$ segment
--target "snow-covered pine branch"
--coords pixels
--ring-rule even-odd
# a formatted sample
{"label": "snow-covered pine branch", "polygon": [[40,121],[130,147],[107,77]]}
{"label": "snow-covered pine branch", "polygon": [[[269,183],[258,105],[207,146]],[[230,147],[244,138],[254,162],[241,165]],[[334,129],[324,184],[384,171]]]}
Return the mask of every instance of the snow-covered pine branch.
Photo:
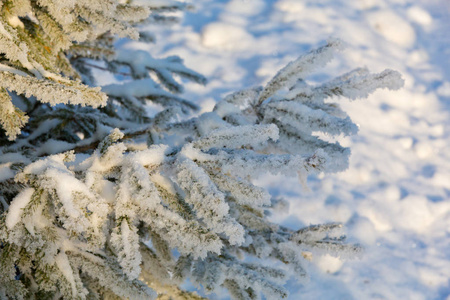
{"label": "snow-covered pine branch", "polygon": [[234,93],[217,104],[214,110],[222,119],[234,125],[263,124],[276,124],[280,133],[277,142],[272,142],[272,146],[279,151],[294,154],[305,154],[312,153],[318,149],[322,149],[327,155],[327,170],[335,172],[345,170],[348,166],[349,149],[343,147],[338,143],[327,142],[313,134],[317,132],[333,136],[357,134],[358,126],[352,122],[345,112],[341,110],[338,103],[334,103],[326,100],[333,97],[345,97],[352,100],[366,97],[377,89],[384,88],[396,90],[402,87],[404,82],[399,73],[392,70],[386,70],[378,74],[372,74],[365,68],[356,69],[319,86],[312,86],[307,83],[304,76],[310,74],[315,68],[323,66],[330,60],[334,51],[339,51],[343,49],[342,41],[332,40],[328,44],[300,57],[281,70],[264,88],[254,88]]}
{"label": "snow-covered pine branch", "polygon": [[[193,118],[186,117],[198,107],[180,97],[182,85],[177,76],[201,84],[207,82],[203,76],[185,67],[179,57],[155,59],[146,51],[114,48],[118,36],[141,37],[141,24],[163,20],[165,11],[188,9],[189,5],[172,0],[96,1],[14,0],[0,3],[0,51],[3,55],[0,67],[0,118],[4,132],[0,138],[0,297],[23,298],[83,299],[116,297],[132,299],[201,299],[196,294],[179,288],[186,278],[205,289],[209,293],[225,287],[234,299],[281,299],[289,295],[283,285],[294,275],[299,281],[307,278],[308,260],[313,255],[328,254],[350,258],[362,251],[359,246],[346,243],[339,224],[318,225],[292,230],[268,221],[267,215],[279,203],[268,192],[254,184],[254,179],[266,173],[298,176],[302,183],[311,173],[343,171],[348,165],[349,149],[320,139],[315,132],[334,136],[355,134],[358,128],[330,97],[341,96],[351,99],[363,98],[378,88],[398,89],[403,83],[398,72],[388,70],[372,75],[365,69],[357,69],[319,86],[307,85],[305,77],[329,61],[334,51],[342,49],[342,41],[334,40],[288,64],[265,86],[237,92],[226,97],[215,106],[214,110]],[[105,86],[100,90],[95,86],[94,69],[125,77],[124,83]],[[146,114],[146,102],[158,103],[164,109],[153,116]],[[273,267],[265,266],[267,260],[273,261]]]}
{"label": "snow-covered pine branch", "polygon": [[[60,1],[44,0],[40,1],[18,0],[11,0],[0,3],[0,51],[6,59],[0,67],[1,86],[8,91],[28,97],[35,96],[39,102],[48,103],[52,106],[61,103],[88,105],[93,107],[106,106],[100,110],[109,115],[109,121],[99,115],[97,118],[100,124],[116,123],[118,119],[126,120],[140,118],[141,123],[149,121],[145,114],[145,101],[152,101],[166,107],[180,104],[185,113],[196,110],[197,106],[173,94],[182,92],[182,87],[173,77],[173,73],[203,85],[207,81],[203,76],[183,66],[181,58],[171,57],[163,59],[153,59],[148,52],[137,50],[115,51],[114,44],[118,37],[139,38],[141,27],[138,25],[155,13],[161,14],[169,10],[190,8],[190,6],[172,0],[170,3],[146,1],[132,1],[126,5],[118,1]],[[103,92],[85,85],[95,86],[95,80],[92,75],[92,68],[103,68],[102,63],[112,73],[120,73],[123,66],[131,79],[146,78],[143,82],[132,81],[128,83],[129,87],[122,86],[105,88]],[[10,138],[14,139],[27,121],[26,117],[13,121],[10,116],[11,121],[0,123]],[[84,126],[76,126],[85,138],[97,135],[94,139],[98,141],[105,137],[108,130],[102,134]],[[27,110],[32,110],[40,115],[50,113],[55,109],[26,101]],[[149,72],[155,73],[164,89],[150,79]],[[132,88],[136,93],[126,93]],[[106,95],[110,96],[110,101],[106,102]],[[129,128],[122,123],[121,129]],[[21,107],[20,103],[14,102],[15,106]],[[72,134],[73,139],[77,140],[77,135]],[[126,113],[116,113],[123,109]],[[52,136],[59,134],[53,130]],[[46,127],[45,131],[54,129]],[[29,116],[32,122],[34,116]],[[118,94],[119,88],[123,92]],[[84,83],[79,82],[80,77]]]}

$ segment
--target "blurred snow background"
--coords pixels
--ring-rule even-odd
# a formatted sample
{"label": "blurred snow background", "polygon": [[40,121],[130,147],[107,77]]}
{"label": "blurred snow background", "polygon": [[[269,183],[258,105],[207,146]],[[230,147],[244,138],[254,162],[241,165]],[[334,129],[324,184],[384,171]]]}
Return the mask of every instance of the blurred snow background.
{"label": "blurred snow background", "polygon": [[[155,57],[178,55],[184,59],[187,66],[209,77],[209,84],[204,87],[187,83],[185,97],[201,104],[204,110],[210,110],[216,101],[229,93],[240,89],[265,83],[284,65],[301,54],[324,43],[330,37],[339,37],[348,43],[348,49],[337,57],[332,63],[308,79],[312,82],[321,82],[357,67],[367,66],[373,73],[388,68],[400,71],[406,81],[404,89],[397,92],[378,91],[366,100],[351,103],[343,98],[339,100],[350,116],[360,127],[359,136],[339,139],[343,145],[352,147],[351,167],[344,173],[309,179],[310,192],[305,192],[296,179],[263,176],[258,183],[269,188],[272,194],[290,200],[290,212],[273,217],[275,221],[293,228],[327,222],[340,222],[345,223],[350,240],[364,244],[367,250],[362,259],[344,262],[330,257],[316,257],[309,268],[313,277],[308,285],[290,282],[291,299],[450,299],[450,126],[450,2],[445,0],[334,0],[196,0],[196,11],[185,14],[182,24],[167,28],[157,27],[157,43],[149,47]],[[129,47],[143,47],[132,43]]]}

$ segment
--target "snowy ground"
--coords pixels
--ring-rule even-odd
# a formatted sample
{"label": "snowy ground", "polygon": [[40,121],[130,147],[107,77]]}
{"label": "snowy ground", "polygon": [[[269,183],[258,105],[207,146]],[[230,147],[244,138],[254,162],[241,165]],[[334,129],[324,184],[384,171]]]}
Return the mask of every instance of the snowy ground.
{"label": "snowy ground", "polygon": [[276,216],[276,221],[292,227],[335,221],[345,223],[349,238],[366,246],[366,254],[359,260],[343,262],[329,257],[316,258],[311,266],[312,280],[307,286],[290,283],[291,299],[450,299],[450,129],[450,5],[448,1],[428,0],[339,0],[335,1],[313,0],[199,0],[194,2],[198,10],[185,14],[184,25],[157,32],[158,41],[150,50],[156,56],[178,55],[185,59],[186,65],[207,76],[210,81],[206,88],[191,84],[186,85],[186,98],[195,100],[208,110],[225,94],[246,87],[263,84],[281,67],[304,52],[323,43],[330,37],[339,37],[348,43],[348,49],[337,57],[327,68],[321,70],[309,79],[313,82],[320,82],[359,66],[366,66],[375,73],[387,68],[399,70],[406,80],[405,88],[397,92],[379,91],[366,100],[350,103],[345,100],[339,100],[354,121],[360,125],[359,136],[340,139],[344,145],[352,147],[351,167],[344,173],[311,179],[309,184],[313,192],[304,192],[296,180],[276,177],[265,177],[260,180],[275,195],[283,197],[291,202],[289,214]]}

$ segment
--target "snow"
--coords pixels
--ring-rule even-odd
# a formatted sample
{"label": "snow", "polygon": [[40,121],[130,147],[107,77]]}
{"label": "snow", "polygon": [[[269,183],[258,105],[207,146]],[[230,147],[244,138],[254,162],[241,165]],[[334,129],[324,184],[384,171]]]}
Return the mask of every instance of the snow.
{"label": "snow", "polygon": [[252,41],[252,36],[245,31],[242,27],[226,23],[219,22],[210,24],[203,29],[202,34],[202,44],[206,47],[210,48],[214,48],[224,50],[232,50],[238,48],[243,49]]}
{"label": "snow", "polygon": [[446,82],[442,84],[437,91],[438,94],[444,97],[450,97],[450,82]]}
{"label": "snow", "polygon": [[26,188],[20,193],[15,197],[14,201],[11,202],[8,213],[6,217],[5,223],[8,228],[8,229],[12,229],[20,220],[22,215],[23,210],[31,200],[32,195],[36,191],[32,188]]}
{"label": "snow", "polygon": [[8,163],[4,164],[0,164],[0,181],[4,181],[8,179],[13,178],[15,175],[13,171],[10,168],[11,163]]}
{"label": "snow", "polygon": [[412,47],[416,39],[416,34],[410,23],[397,14],[390,10],[386,9],[387,10],[379,10],[368,14],[367,17],[369,23],[373,30],[379,34],[387,40],[396,44],[403,47]]}
{"label": "snow", "polygon": [[[365,67],[376,73],[389,69],[400,71],[406,87],[398,91],[379,90],[364,100],[352,102],[335,98],[359,127],[358,136],[337,138],[342,145],[352,149],[349,169],[339,174],[311,177],[308,182],[311,192],[305,192],[296,179],[270,175],[258,180],[255,184],[264,185],[275,196],[282,197],[290,202],[289,214],[276,214],[272,219],[292,228],[327,222],[343,222],[350,241],[362,243],[367,249],[360,259],[347,261],[315,256],[310,266],[311,282],[305,285],[289,282],[290,299],[447,299],[450,295],[450,255],[448,250],[450,238],[450,157],[448,149],[450,142],[450,88],[449,33],[450,7],[444,2],[436,0],[366,0],[362,1],[230,0],[215,1],[195,0],[196,11],[187,13],[183,25],[156,30],[157,43],[150,46],[153,57],[178,55],[184,59],[186,65],[210,79],[206,87],[186,83],[184,98],[199,99],[197,103],[206,111],[216,101],[237,90],[265,84],[282,67],[300,55],[322,44],[331,37],[338,37],[347,43],[347,49],[337,55],[333,61],[308,78],[308,83],[321,83],[358,67]],[[222,295],[215,295],[216,299],[227,298]]]}
{"label": "snow", "polygon": [[37,155],[61,153],[62,152],[67,151],[73,148],[73,144],[67,142],[50,139],[49,139],[39,147],[36,151]]}
{"label": "snow", "polygon": [[64,252],[60,252],[55,258],[56,265],[60,271],[64,276],[70,284],[72,289],[72,294],[74,298],[78,295],[77,291],[76,284],[71,266],[66,254]]}
{"label": "snow", "polygon": [[432,16],[425,10],[419,6],[416,5],[411,7],[407,10],[407,15],[410,20],[426,28],[432,24],[433,20]]}

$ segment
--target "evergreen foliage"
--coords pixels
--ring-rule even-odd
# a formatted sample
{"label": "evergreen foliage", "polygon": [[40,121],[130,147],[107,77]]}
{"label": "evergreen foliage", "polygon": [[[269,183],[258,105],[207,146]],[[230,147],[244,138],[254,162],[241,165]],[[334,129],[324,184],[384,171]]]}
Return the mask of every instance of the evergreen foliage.
{"label": "evergreen foliage", "polygon": [[[304,183],[309,174],[341,171],[347,168],[350,151],[338,144],[325,141],[316,136],[317,131],[332,136],[356,134],[358,128],[330,97],[341,96],[351,99],[363,98],[378,88],[398,89],[403,83],[399,73],[389,70],[373,75],[365,69],[357,69],[319,86],[307,85],[305,78],[332,58],[334,52],[343,49],[342,41],[334,40],[288,64],[265,87],[252,88],[229,95],[217,104],[213,111],[192,117],[199,107],[179,96],[183,89],[179,78],[203,84],[207,81],[203,76],[185,67],[179,57],[155,58],[143,50],[116,50],[115,45],[118,38],[138,39],[142,42],[153,42],[153,35],[145,30],[145,24],[174,22],[165,12],[187,9],[188,5],[170,0],[10,0],[0,2],[0,116],[2,131],[0,137],[0,299],[147,299],[201,299],[198,295],[178,288],[186,279],[212,293],[225,287],[234,299],[279,299],[288,296],[283,284],[292,276],[302,279],[307,278],[305,263],[312,255],[327,253],[343,257],[352,257],[361,250],[359,246],[346,243],[339,224],[316,225],[294,230],[269,222],[266,217],[273,210],[285,205],[284,201],[273,199],[263,188],[253,185],[252,180],[265,173],[299,176]],[[122,84],[96,87],[93,69],[103,69],[126,78]],[[145,110],[148,103],[158,104],[163,110],[150,117]]]}

